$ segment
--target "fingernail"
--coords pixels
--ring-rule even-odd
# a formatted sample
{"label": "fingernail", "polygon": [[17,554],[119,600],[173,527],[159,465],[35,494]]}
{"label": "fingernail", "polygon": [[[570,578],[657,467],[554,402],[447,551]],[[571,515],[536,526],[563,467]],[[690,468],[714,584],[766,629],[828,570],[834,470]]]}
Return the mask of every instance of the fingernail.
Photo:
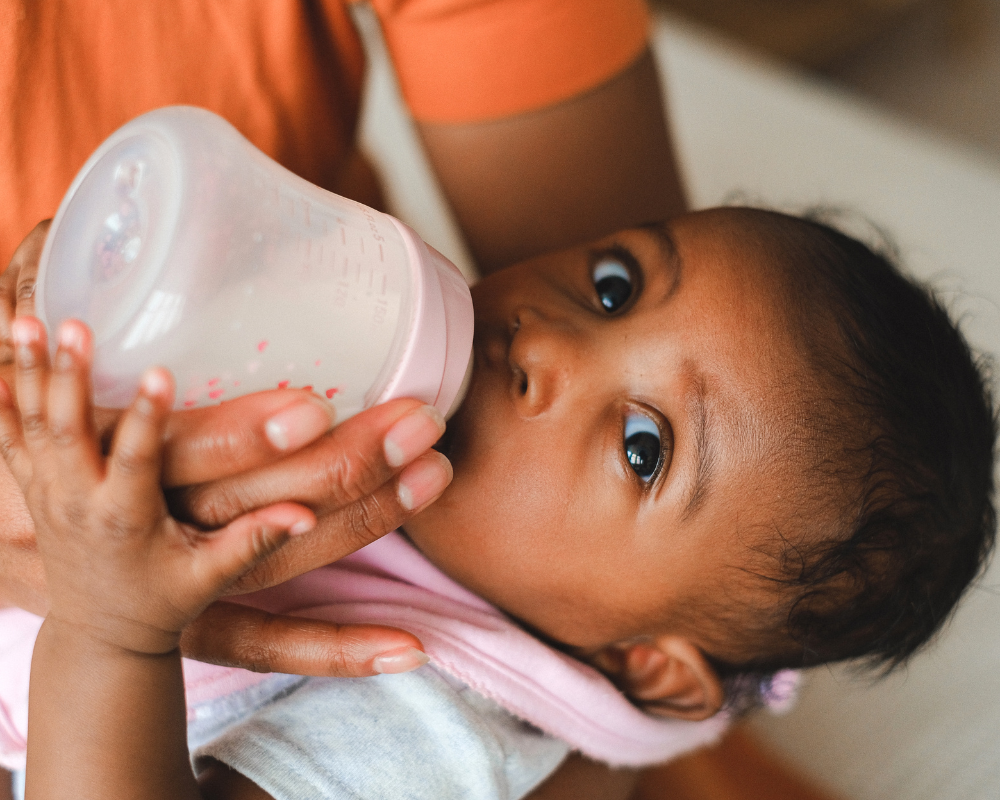
{"label": "fingernail", "polygon": [[291,526],[288,531],[290,536],[299,536],[313,530],[316,524],[315,520],[301,520]]}
{"label": "fingernail", "polygon": [[61,348],[73,351],[77,353],[81,353],[83,348],[83,333],[78,324],[71,324],[63,323],[58,330],[58,342]]}
{"label": "fingernail", "polygon": [[425,405],[411,412],[396,422],[386,435],[384,442],[384,451],[387,463],[392,467],[399,467],[408,463],[427,450],[440,438],[445,429],[445,421],[440,412],[433,406]]}
{"label": "fingernail", "polygon": [[15,319],[11,325],[11,337],[15,346],[15,357],[19,366],[23,368],[32,368],[36,362],[36,357],[32,347],[41,339],[41,330],[37,322],[27,319]]}
{"label": "fingernail", "polygon": [[155,368],[146,371],[142,376],[141,381],[141,385],[144,392],[148,395],[153,396],[157,396],[165,394],[169,391],[170,385],[169,379],[162,369]]}
{"label": "fingernail", "polygon": [[17,318],[11,324],[11,337],[16,346],[25,346],[30,345],[38,341],[40,337],[40,327],[35,321],[24,318]]}
{"label": "fingernail", "polygon": [[451,464],[442,454],[432,453],[407,467],[400,476],[397,491],[397,496],[400,503],[406,511],[412,511],[425,505],[441,494],[450,483],[453,475]]}
{"label": "fingernail", "polygon": [[381,674],[398,674],[414,670],[428,663],[430,658],[427,654],[413,647],[407,647],[395,650],[391,650],[381,654],[373,659],[372,667],[375,672]]}
{"label": "fingernail", "polygon": [[303,401],[286,408],[268,420],[265,425],[265,434],[273,446],[280,451],[294,450],[324,434],[332,427],[332,420],[329,412],[317,403]]}

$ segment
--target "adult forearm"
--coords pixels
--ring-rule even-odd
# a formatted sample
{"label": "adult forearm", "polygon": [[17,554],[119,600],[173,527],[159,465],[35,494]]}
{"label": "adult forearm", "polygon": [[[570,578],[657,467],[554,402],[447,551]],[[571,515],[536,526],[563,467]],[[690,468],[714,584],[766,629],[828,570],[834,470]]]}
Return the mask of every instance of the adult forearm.
{"label": "adult forearm", "polygon": [[487,272],[531,256],[588,241],[629,226],[673,216],[686,210],[685,192],[667,127],[657,69],[649,51],[621,73],[590,92],[545,109],[497,121],[461,124],[420,124],[420,132],[431,160],[482,271]]}

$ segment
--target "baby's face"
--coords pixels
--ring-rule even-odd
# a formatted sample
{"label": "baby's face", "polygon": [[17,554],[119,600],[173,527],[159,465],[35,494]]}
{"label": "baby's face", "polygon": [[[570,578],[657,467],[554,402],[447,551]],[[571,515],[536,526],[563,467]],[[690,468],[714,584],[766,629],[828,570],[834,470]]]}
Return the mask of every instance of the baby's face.
{"label": "baby's face", "polygon": [[755,540],[771,534],[798,468],[782,450],[782,435],[797,409],[790,397],[802,371],[773,289],[776,274],[735,231],[724,210],[684,216],[665,229],[631,229],[590,245],[522,263],[485,279],[472,290],[476,310],[475,371],[469,395],[450,425],[448,446],[456,477],[442,498],[405,526],[414,543],[446,573],[538,632],[573,647],[587,649],[654,633],[684,633],[698,643],[698,628],[675,630],[707,600],[739,599],[753,584],[742,571]]}

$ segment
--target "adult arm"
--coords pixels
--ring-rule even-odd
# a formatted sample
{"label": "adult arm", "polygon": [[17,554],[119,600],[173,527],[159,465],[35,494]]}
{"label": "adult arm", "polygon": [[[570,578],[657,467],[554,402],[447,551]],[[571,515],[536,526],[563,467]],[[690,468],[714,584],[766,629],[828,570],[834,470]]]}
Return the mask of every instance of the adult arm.
{"label": "adult arm", "polygon": [[498,120],[466,123],[418,123],[419,130],[436,173],[455,212],[481,271],[488,272],[531,256],[604,236],[621,228],[673,216],[687,209],[680,173],[665,120],[661,91],[653,56],[648,49],[620,73],[586,93],[546,108]]}

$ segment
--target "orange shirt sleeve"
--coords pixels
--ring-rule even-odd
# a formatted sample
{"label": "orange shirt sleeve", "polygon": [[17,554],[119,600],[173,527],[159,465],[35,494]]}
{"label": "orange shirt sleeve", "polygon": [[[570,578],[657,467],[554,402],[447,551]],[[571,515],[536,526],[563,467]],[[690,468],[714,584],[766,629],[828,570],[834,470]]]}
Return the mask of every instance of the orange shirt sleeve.
{"label": "orange shirt sleeve", "polygon": [[0,3],[0,269],[4,269],[17,244],[38,221],[54,214],[75,173],[101,141],[129,119],[157,107],[174,104],[200,105],[225,117],[263,151],[312,182],[333,189],[351,147],[365,63],[360,43],[343,1],[322,5],[303,1],[240,2],[101,0],[46,0],[42,2]]}
{"label": "orange shirt sleeve", "polygon": [[569,98],[601,84],[633,62],[646,46],[648,35],[648,11],[643,0],[374,0],[407,104],[417,119],[429,122],[467,122],[494,119],[538,109]]}

